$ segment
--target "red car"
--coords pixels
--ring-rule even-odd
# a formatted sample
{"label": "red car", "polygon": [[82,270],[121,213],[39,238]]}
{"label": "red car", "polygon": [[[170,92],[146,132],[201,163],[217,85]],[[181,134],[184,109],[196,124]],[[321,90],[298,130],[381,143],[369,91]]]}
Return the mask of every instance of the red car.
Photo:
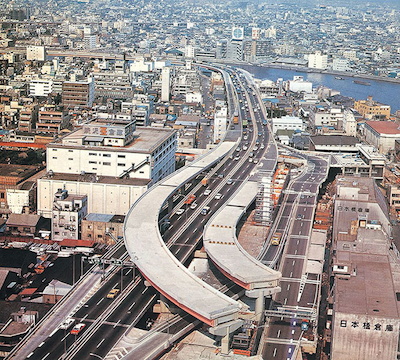
{"label": "red car", "polygon": [[85,329],[86,324],[82,323],[79,323],[75,325],[70,332],[70,333],[74,335],[78,335],[83,329],[84,327]]}

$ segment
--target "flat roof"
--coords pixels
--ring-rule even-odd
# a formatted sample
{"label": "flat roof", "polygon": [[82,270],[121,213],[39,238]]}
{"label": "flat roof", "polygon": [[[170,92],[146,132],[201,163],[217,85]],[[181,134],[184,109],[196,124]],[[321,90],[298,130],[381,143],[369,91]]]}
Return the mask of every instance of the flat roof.
{"label": "flat roof", "polygon": [[217,161],[235,147],[237,143],[223,143],[210,153],[162,181],[147,192],[132,206],[125,220],[124,227],[124,233],[125,245],[131,258],[142,273],[157,289],[191,314],[198,317],[210,325],[214,324],[214,319],[223,318],[223,322],[235,319],[241,307],[240,303],[223,294],[194,275],[170,252],[163,240],[159,231],[158,222],[159,211],[165,200],[181,185],[188,179],[201,172],[205,166]]}
{"label": "flat roof", "polygon": [[310,138],[311,142],[317,145],[343,146],[355,146],[355,145],[360,143],[360,141],[356,138],[351,136],[337,135],[317,135],[315,136],[311,136]]}
{"label": "flat roof", "polygon": [[335,296],[336,312],[365,315],[372,315],[375,317],[399,318],[399,304],[396,300],[396,291],[394,288],[391,269],[387,255],[374,255],[359,253],[350,253],[348,258],[356,269],[356,275],[348,277],[338,275],[336,278]]}
{"label": "flat roof", "polygon": [[56,180],[59,181],[86,182],[105,184],[112,184],[121,185],[136,186],[141,187],[146,186],[150,183],[151,179],[127,178],[119,178],[108,176],[97,176],[93,173],[86,173],[83,175],[78,174],[56,173],[51,174],[47,173],[40,179]]}
{"label": "flat roof", "polygon": [[255,182],[246,182],[221,211],[214,216],[205,229],[203,236],[203,244],[208,255],[217,266],[229,275],[241,282],[244,287],[248,289],[265,288],[271,287],[267,282],[278,281],[281,277],[281,273],[268,267],[248,254],[241,246],[237,240],[236,233],[236,225],[244,214],[248,206],[252,203],[256,196],[258,191],[258,184]]}
{"label": "flat roof", "polygon": [[[80,145],[72,144],[68,142],[67,146],[73,148],[89,150],[93,151],[95,149],[99,151],[134,152],[151,153],[159,146],[175,133],[176,131],[168,128],[148,127],[136,127],[136,130],[133,132],[134,140],[125,146],[112,147],[114,146]],[[63,141],[70,139],[82,139],[88,137],[83,128],[81,128],[54,142],[48,144],[47,147],[60,147],[65,148]]]}

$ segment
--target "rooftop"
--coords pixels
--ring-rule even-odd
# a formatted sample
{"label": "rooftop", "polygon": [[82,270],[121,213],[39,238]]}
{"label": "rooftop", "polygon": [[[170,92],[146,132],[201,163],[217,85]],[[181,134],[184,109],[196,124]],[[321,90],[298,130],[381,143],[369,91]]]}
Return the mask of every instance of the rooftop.
{"label": "rooftop", "polygon": [[[75,145],[68,142],[68,147],[72,147],[80,149],[93,149],[105,151],[130,152],[151,153],[174,133],[174,130],[164,128],[146,127],[137,127],[134,133],[134,138],[132,142],[123,147],[105,146]],[[67,135],[61,139],[49,144],[48,147],[64,147],[63,141],[75,139],[78,140],[82,139],[87,136],[82,128],[76,131]]]}
{"label": "rooftop", "polygon": [[400,135],[400,126],[397,122],[387,121],[366,121],[366,124],[374,130],[380,134],[395,135]]}

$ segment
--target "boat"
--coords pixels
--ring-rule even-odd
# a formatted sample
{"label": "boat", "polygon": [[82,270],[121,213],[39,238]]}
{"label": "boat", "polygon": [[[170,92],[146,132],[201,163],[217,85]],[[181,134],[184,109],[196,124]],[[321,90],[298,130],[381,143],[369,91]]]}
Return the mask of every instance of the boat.
{"label": "boat", "polygon": [[353,80],[353,83],[361,85],[370,86],[371,84],[369,82],[365,81],[357,80]]}
{"label": "boat", "polygon": [[335,79],[338,80],[346,80],[344,78],[339,76],[335,76]]}

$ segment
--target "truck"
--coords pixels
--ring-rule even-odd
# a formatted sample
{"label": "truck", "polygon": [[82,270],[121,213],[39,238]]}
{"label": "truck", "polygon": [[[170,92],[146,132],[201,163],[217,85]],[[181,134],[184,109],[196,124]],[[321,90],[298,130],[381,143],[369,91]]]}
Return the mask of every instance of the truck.
{"label": "truck", "polygon": [[272,236],[271,241],[271,245],[279,245],[282,235],[282,233],[281,232],[277,232]]}
{"label": "truck", "polygon": [[209,178],[208,177],[204,177],[201,181],[201,183],[203,186],[207,186],[209,182]]}
{"label": "truck", "polygon": [[187,199],[186,198],[185,204],[189,205],[193,203],[196,199],[196,195],[192,194],[190,194]]}
{"label": "truck", "polygon": [[239,118],[238,113],[236,110],[233,116],[233,124],[238,124],[239,122]]}

